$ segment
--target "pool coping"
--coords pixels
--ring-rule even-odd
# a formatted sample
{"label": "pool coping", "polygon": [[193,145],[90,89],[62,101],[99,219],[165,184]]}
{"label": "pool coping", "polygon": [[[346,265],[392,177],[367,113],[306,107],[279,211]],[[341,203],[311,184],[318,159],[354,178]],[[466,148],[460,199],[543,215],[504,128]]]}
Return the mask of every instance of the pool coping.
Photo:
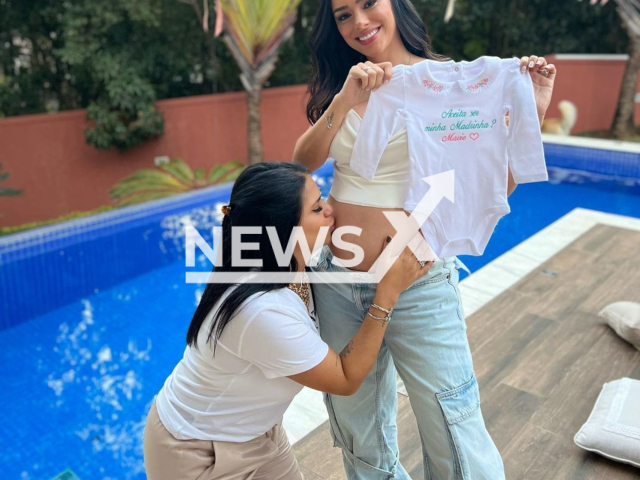
{"label": "pool coping", "polygon": [[640,142],[631,142],[619,140],[605,139],[600,139],[574,135],[568,135],[568,136],[545,133],[542,133],[543,144],[552,144],[584,148],[588,148],[602,150],[606,150],[630,153],[640,153]]}
{"label": "pool coping", "polygon": [[44,226],[0,237],[0,255],[10,252],[17,248],[22,248],[35,242],[42,242],[44,236],[48,239],[59,239],[90,232],[107,227],[140,219],[147,219],[153,215],[166,214],[197,202],[200,197],[209,198],[219,192],[227,191],[234,182],[225,182],[225,183],[199,189],[167,197],[92,215],[82,218],[65,221],[51,225]]}
{"label": "pool coping", "polygon": [[[73,219],[12,234],[0,236],[0,266],[2,262],[2,256],[17,250],[29,248],[43,243],[96,232],[118,224],[129,223],[139,220],[147,221],[154,216],[168,215],[190,206],[216,197],[216,193],[228,195],[234,182],[232,181],[173,195],[163,198],[91,215],[77,219]],[[331,167],[334,161],[330,159],[311,175],[315,175]]]}
{"label": "pool coping", "polygon": [[632,230],[640,231],[640,219],[621,215],[608,213],[582,208],[576,208],[476,271],[460,283],[460,287],[465,315],[470,316],[481,308],[552,257],[597,224],[603,224]]}

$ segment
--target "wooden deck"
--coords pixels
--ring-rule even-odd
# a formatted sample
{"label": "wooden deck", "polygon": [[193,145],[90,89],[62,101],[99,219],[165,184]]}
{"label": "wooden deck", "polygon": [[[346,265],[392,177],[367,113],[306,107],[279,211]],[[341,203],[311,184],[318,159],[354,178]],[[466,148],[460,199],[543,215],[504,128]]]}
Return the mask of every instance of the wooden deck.
{"label": "wooden deck", "polygon": [[[586,420],[604,383],[624,376],[640,379],[640,353],[615,335],[597,314],[608,303],[624,300],[640,302],[640,232],[602,225],[597,225],[523,279],[467,319],[468,333],[481,392],[483,414],[489,430],[503,457],[508,479],[547,480],[619,480],[640,478],[640,470],[581,450],[573,442],[574,435]],[[326,422],[295,445],[296,455],[307,480],[328,479],[344,479],[340,450],[332,447]],[[407,397],[400,396],[398,419],[401,461],[414,480],[422,479],[421,446],[414,419]]]}

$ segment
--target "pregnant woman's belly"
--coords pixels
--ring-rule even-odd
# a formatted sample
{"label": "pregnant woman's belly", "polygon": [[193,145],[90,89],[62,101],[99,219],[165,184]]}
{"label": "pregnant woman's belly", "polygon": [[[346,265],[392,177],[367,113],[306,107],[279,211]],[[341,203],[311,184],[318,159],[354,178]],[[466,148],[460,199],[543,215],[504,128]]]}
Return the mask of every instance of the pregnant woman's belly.
{"label": "pregnant woman's belly", "polygon": [[[362,229],[361,235],[355,235],[346,233],[341,237],[343,241],[356,245],[362,248],[365,254],[364,259],[360,264],[350,268],[359,271],[368,271],[382,251],[384,241],[387,236],[393,236],[397,233],[395,229],[382,212],[389,211],[403,211],[403,209],[393,208],[381,208],[356,205],[339,202],[330,196],[328,202],[334,209],[334,215],[336,222],[336,228],[351,226]],[[341,260],[350,260],[355,257],[352,252],[338,248],[332,243],[330,247],[333,254]]]}

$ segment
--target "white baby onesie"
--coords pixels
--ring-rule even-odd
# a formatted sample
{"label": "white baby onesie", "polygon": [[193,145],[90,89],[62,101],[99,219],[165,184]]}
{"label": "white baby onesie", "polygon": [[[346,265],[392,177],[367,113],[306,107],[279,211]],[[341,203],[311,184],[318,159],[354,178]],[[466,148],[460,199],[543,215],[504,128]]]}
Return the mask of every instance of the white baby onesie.
{"label": "white baby onesie", "polygon": [[[410,66],[400,65],[394,67],[391,81],[376,92],[372,92],[355,142],[350,163],[351,168],[364,178],[372,179],[382,154],[399,121],[407,127],[411,171],[404,209],[411,212],[425,208],[426,193],[432,188],[422,178],[453,171],[453,200],[442,198],[422,226],[423,234],[436,255],[443,257],[453,255],[482,255],[499,219],[510,212],[507,195],[509,165],[516,184],[548,180],[540,128],[530,74],[521,72],[519,58],[503,59],[485,56],[470,62],[439,61],[426,60]],[[509,111],[509,127],[505,122],[505,113]]]}

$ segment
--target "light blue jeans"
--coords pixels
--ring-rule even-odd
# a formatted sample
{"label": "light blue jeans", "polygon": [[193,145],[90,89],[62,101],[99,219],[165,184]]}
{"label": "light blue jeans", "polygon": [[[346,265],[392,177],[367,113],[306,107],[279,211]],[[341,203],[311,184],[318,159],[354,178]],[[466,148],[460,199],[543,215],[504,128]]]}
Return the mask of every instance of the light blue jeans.
{"label": "light blue jeans", "polygon": [[[467,268],[455,256],[434,263],[431,269],[401,295],[395,309],[376,363],[358,391],[352,396],[325,395],[334,445],[342,448],[344,466],[349,480],[377,480],[390,479],[411,480],[398,460],[396,416],[397,411],[396,370],[406,386],[421,438],[425,480],[504,480],[504,469],[501,457],[485,426],[480,407],[479,392],[468,343],[462,305],[458,288],[459,268]],[[357,274],[351,284],[313,284],[314,298],[319,318],[321,337],[336,351],[341,351],[358,330],[375,293],[376,284],[358,283]],[[328,247],[324,247],[318,266],[312,270],[319,272],[355,272],[331,263],[333,257]]]}

